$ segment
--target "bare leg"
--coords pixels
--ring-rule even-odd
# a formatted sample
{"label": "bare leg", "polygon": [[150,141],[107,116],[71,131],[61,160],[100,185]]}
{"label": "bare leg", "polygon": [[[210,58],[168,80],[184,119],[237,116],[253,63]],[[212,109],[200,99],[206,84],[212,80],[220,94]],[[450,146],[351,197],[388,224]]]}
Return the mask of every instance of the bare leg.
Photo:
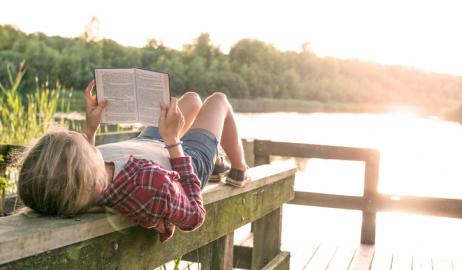
{"label": "bare leg", "polygon": [[180,98],[178,102],[178,106],[183,114],[184,115],[185,123],[180,133],[180,137],[184,137],[183,136],[189,129],[192,125],[202,106],[202,101],[200,97],[197,93],[193,92],[187,92],[181,97]]}
{"label": "bare leg", "polygon": [[231,106],[226,96],[221,93],[215,93],[206,99],[191,128],[201,128],[209,131],[216,136],[231,162],[231,167],[240,170],[246,170],[246,165],[244,157],[244,153],[241,140],[238,134],[237,128],[233,111]]}

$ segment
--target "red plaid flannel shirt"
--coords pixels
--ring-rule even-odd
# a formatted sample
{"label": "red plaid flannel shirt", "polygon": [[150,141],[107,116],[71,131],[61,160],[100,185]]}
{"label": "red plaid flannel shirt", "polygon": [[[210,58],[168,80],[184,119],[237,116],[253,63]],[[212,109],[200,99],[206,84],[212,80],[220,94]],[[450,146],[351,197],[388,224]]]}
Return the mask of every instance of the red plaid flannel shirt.
{"label": "red plaid flannel shirt", "polygon": [[204,221],[206,212],[203,206],[199,179],[193,171],[191,157],[181,157],[171,159],[172,171],[164,169],[154,162],[130,156],[128,161],[109,187],[102,192],[99,202],[102,205],[110,207],[127,217],[134,222],[146,228],[156,229],[160,234],[160,241],[163,242],[172,236],[176,225],[182,230],[191,231],[201,226]]}

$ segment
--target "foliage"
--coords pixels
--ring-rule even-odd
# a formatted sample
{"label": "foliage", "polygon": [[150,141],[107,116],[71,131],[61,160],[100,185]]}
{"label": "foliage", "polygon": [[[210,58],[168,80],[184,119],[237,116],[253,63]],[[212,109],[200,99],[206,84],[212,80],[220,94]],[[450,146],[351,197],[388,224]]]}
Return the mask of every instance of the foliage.
{"label": "foliage", "polygon": [[[418,70],[396,66],[387,66],[353,60],[341,60],[330,57],[322,58],[315,55],[309,48],[308,44],[304,44],[301,52],[281,52],[273,46],[257,40],[243,39],[233,45],[227,54],[220,51],[219,46],[212,43],[210,36],[206,33],[200,35],[190,44],[185,44],[182,50],[169,49],[156,39],[150,39],[144,48],[139,48],[123,46],[112,40],[80,37],[76,38],[50,37],[40,33],[27,34],[9,25],[0,25],[0,63],[17,63],[23,59],[28,61],[28,73],[24,78],[24,89],[32,89],[35,85],[35,77],[46,78],[52,84],[60,80],[66,88],[83,89],[88,81],[93,78],[93,70],[97,67],[138,67],[169,72],[172,76],[171,87],[173,95],[179,95],[192,89],[204,96],[214,91],[221,91],[233,98],[274,98],[319,101],[324,103],[379,104],[397,103],[418,106],[431,111],[438,111],[444,108],[454,108],[460,106],[462,98],[462,77],[423,72]],[[0,66],[0,82],[6,83],[9,79],[5,75]]]}
{"label": "foliage", "polygon": [[20,94],[20,90],[21,82],[25,74],[24,63],[23,61],[15,76],[9,67],[7,68],[8,82],[8,87],[0,83],[0,88],[1,92],[0,97],[2,104],[0,108],[0,144],[11,144],[22,145],[26,144],[31,140],[40,136],[46,132],[52,122],[57,106],[59,98],[59,92],[60,86],[58,84],[56,89],[50,89],[47,82],[44,86],[39,86],[37,79],[36,84],[36,91],[29,93],[24,96]]}
{"label": "foliage", "polygon": [[[11,184],[10,184],[6,177],[0,174],[0,216],[4,215],[4,202],[5,194],[6,190],[5,189],[10,187],[13,185]],[[0,164],[4,162],[4,160],[3,155],[0,155]]]}
{"label": "foliage", "polygon": [[[179,256],[178,258],[174,260],[174,266],[173,270],[179,270],[179,267],[181,262],[182,256]],[[167,267],[164,265],[166,264],[162,265],[162,269],[165,270],[167,270]],[[188,264],[188,268],[189,270],[189,266]]]}

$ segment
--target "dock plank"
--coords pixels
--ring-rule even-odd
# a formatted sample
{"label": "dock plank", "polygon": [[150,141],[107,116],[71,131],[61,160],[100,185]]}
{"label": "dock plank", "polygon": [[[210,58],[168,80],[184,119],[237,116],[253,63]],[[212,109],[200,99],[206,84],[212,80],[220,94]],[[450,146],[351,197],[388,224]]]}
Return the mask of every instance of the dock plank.
{"label": "dock plank", "polygon": [[382,249],[377,249],[374,256],[370,270],[390,270],[392,265],[393,255],[391,251]]}
{"label": "dock plank", "polygon": [[418,254],[413,257],[413,261],[412,268],[414,270],[432,270],[432,261],[431,256],[422,254]]}
{"label": "dock plank", "polygon": [[393,254],[393,260],[391,269],[394,270],[408,270],[412,269],[413,260],[412,255],[405,253],[396,253],[398,254]]}
{"label": "dock plank", "polygon": [[310,261],[305,266],[303,269],[310,270],[325,270],[328,266],[335,253],[337,248],[335,245],[323,243],[319,247],[314,254]]}
{"label": "dock plank", "polygon": [[361,244],[359,248],[357,250],[353,258],[351,265],[350,264],[349,270],[360,270],[369,269],[371,265],[374,256],[375,250],[375,249],[374,245],[371,245]]}
{"label": "dock plank", "polygon": [[453,270],[452,262],[450,258],[446,256],[435,256],[437,257],[432,257],[432,262],[433,270]]}
{"label": "dock plank", "polygon": [[462,258],[459,256],[453,256],[452,259],[452,265],[454,270],[462,270]]}
{"label": "dock plank", "polygon": [[313,257],[320,245],[320,243],[316,242],[312,242],[308,243],[301,241],[297,247],[293,252],[291,250],[291,260],[290,265],[291,269],[303,269],[309,262]]}
{"label": "dock plank", "polygon": [[351,263],[356,250],[354,247],[350,246],[339,246],[336,251],[328,266],[327,270],[331,270],[348,269]]}

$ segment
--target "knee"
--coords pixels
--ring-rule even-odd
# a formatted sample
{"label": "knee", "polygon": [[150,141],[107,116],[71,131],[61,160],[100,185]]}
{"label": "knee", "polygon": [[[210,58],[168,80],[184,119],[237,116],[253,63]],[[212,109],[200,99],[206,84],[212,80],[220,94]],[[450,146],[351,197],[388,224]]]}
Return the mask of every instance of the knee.
{"label": "knee", "polygon": [[200,108],[202,105],[202,101],[200,95],[195,92],[191,91],[187,91],[182,97],[182,99],[184,99],[188,101],[188,105],[189,104],[195,107]]}
{"label": "knee", "polygon": [[221,92],[216,92],[214,93],[208,97],[208,99],[213,100],[217,102],[221,102],[225,104],[229,104],[228,98],[227,98],[226,94],[225,94]]}

